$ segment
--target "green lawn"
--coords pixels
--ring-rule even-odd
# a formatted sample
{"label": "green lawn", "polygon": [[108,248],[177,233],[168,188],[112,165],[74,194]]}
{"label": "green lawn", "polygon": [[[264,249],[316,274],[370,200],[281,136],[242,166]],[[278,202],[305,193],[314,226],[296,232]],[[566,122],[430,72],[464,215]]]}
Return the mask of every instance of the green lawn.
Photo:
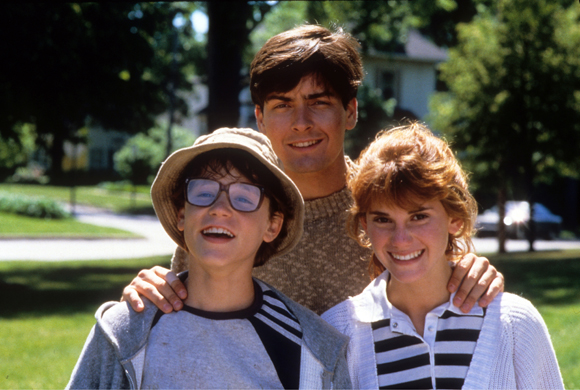
{"label": "green lawn", "polygon": [[[42,389],[63,388],[66,384],[86,338],[94,322],[93,314],[100,303],[109,300],[118,300],[124,286],[135,276],[139,269],[158,264],[167,266],[171,258],[163,256],[142,259],[77,262],[0,262],[0,340],[0,388],[23,389]],[[564,251],[515,254],[500,256],[489,256],[491,260],[506,277],[506,290],[522,295],[532,301],[543,315],[550,331],[567,388],[580,388],[580,350],[579,346],[580,331],[580,251]]]}
{"label": "green lawn", "polygon": [[[129,191],[118,191],[108,190],[94,186],[81,186],[75,188],[75,200],[77,204],[88,205],[108,209],[117,212],[142,213],[144,212],[149,213],[153,212],[148,186],[139,186],[135,194]],[[47,197],[62,202],[70,202],[71,198],[71,191],[70,187],[55,186],[47,185],[13,184],[0,183],[0,191],[5,192],[30,196],[40,196]]]}
{"label": "green lawn", "polygon": [[120,229],[99,226],[83,223],[71,218],[58,220],[54,219],[41,219],[0,212],[0,237],[5,239],[14,238],[115,238],[133,238],[140,236]]}

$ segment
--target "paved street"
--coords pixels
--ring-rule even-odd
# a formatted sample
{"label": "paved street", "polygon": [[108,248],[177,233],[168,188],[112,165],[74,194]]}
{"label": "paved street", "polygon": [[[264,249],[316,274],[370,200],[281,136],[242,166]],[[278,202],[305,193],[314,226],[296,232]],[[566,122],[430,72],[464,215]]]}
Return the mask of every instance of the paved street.
{"label": "paved street", "polygon": [[[77,216],[80,221],[97,225],[113,227],[133,232],[144,237],[140,239],[95,239],[91,240],[79,239],[42,239],[20,240],[0,240],[0,260],[41,260],[45,261],[137,258],[158,255],[170,255],[174,251],[175,245],[165,232],[155,216],[136,216],[118,215],[87,208],[77,209]],[[580,240],[572,241],[555,241],[536,241],[535,246],[536,250],[554,250],[580,248]],[[496,238],[475,238],[474,242],[477,253],[490,253],[497,252],[498,245]],[[508,240],[506,246],[508,251],[527,251],[528,243],[524,240]]]}

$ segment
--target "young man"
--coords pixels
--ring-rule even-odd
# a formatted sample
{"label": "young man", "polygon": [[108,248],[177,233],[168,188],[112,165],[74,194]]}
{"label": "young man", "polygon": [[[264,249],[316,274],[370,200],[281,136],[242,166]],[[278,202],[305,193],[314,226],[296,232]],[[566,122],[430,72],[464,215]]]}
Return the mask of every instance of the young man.
{"label": "young man", "polygon": [[142,314],[134,312],[126,302],[106,303],[97,312],[97,324],[91,332],[67,388],[153,388],[246,389],[351,388],[345,356],[348,338],[339,333],[315,314],[292,301],[267,284],[252,278],[252,269],[269,261],[271,257],[291,251],[301,238],[304,212],[302,198],[296,186],[283,172],[267,138],[251,129],[219,129],[209,135],[198,138],[192,147],[177,150],[163,163],[153,184],[151,192],[154,208],[165,230],[188,256],[188,273],[181,274],[189,292],[183,310],[166,315],[148,302]]}
{"label": "young man", "polygon": [[[344,154],[344,133],[357,125],[357,91],[363,77],[363,70],[356,39],[341,30],[334,32],[320,26],[306,25],[279,34],[270,39],[255,56],[250,69],[250,86],[258,127],[270,140],[288,175],[297,185],[305,200],[304,236],[293,251],[255,270],[255,275],[276,286],[288,296],[319,314],[350,296],[359,294],[370,280],[366,267],[366,260],[370,253],[347,234],[345,226],[347,211],[353,200],[346,187],[346,178],[349,170],[356,170],[355,166]],[[478,299],[481,306],[486,306],[503,288],[503,276],[496,271],[485,258],[477,258],[471,253],[458,263],[449,282],[450,293],[457,291],[454,303],[464,311],[469,311]],[[159,267],[144,271],[124,290],[123,296],[138,311],[142,306],[139,293],[144,294],[164,311],[179,310],[186,291],[174,273]],[[172,261],[172,271],[177,272],[184,270],[186,262],[182,253],[178,250]]]}

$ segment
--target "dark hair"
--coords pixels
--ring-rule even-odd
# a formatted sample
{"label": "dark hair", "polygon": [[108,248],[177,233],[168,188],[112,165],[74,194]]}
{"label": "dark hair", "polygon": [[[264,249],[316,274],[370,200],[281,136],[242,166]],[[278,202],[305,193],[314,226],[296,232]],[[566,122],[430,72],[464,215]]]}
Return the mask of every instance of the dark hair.
{"label": "dark hair", "polygon": [[345,108],[350,101],[355,98],[363,77],[362,61],[357,50],[360,46],[356,39],[339,28],[334,32],[318,25],[304,25],[279,34],[269,39],[254,57],[250,70],[250,89],[253,103],[263,109],[266,98],[273,92],[287,92],[295,88],[303,77],[309,75],[314,75],[316,79],[337,94],[340,98]]}
{"label": "dark hair", "polygon": [[291,207],[292,203],[286,194],[279,179],[255,157],[243,150],[232,148],[210,150],[197,156],[188,163],[181,172],[174,186],[171,198],[178,211],[185,206],[185,180],[190,177],[195,177],[207,175],[221,177],[230,174],[233,168],[253,183],[265,187],[265,195],[270,201],[269,216],[272,217],[276,212],[280,212],[284,217],[283,225],[279,234],[271,243],[263,242],[258,251],[253,267],[264,265],[277,251],[279,246],[288,234],[287,221],[293,219],[295,210]]}

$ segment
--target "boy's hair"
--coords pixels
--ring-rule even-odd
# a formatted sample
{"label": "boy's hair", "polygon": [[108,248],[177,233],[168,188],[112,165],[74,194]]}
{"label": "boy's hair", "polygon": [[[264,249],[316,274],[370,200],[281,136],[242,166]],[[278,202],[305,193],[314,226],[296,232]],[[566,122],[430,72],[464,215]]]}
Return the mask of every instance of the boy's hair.
{"label": "boy's hair", "polygon": [[362,61],[358,52],[359,44],[354,37],[339,28],[334,32],[318,25],[304,25],[279,34],[269,39],[254,57],[250,70],[250,89],[253,103],[263,109],[267,96],[274,92],[287,92],[295,88],[304,76],[313,75],[320,82],[339,96],[344,107],[356,96],[363,77]]}
{"label": "boy's hair", "polygon": [[178,210],[185,206],[185,182],[187,178],[198,177],[220,178],[229,175],[234,169],[253,183],[265,187],[265,195],[269,200],[269,217],[273,216],[275,212],[280,212],[284,217],[283,225],[279,234],[272,242],[263,242],[258,251],[254,263],[254,267],[264,265],[278,250],[279,246],[284,240],[288,234],[288,221],[294,217],[294,209],[288,206],[293,203],[288,198],[278,178],[266,167],[248,152],[238,149],[225,149],[211,150],[197,156],[188,163],[179,175],[171,194],[171,199]]}
{"label": "boy's hair", "polygon": [[[405,209],[416,207],[422,202],[434,199],[440,200],[447,214],[452,218],[459,218],[463,223],[462,228],[454,235],[450,234],[446,254],[451,259],[456,259],[472,250],[471,236],[477,213],[477,203],[469,192],[467,176],[460,166],[456,158],[445,141],[437,137],[426,127],[418,123],[408,125],[380,132],[375,139],[361,154],[357,161],[358,169],[350,178],[348,186],[353,195],[354,201],[347,220],[348,233],[362,245],[370,247],[370,243],[360,225],[360,218],[365,216],[373,202],[382,202]],[[385,269],[373,253],[369,267],[372,277],[379,276]]]}

